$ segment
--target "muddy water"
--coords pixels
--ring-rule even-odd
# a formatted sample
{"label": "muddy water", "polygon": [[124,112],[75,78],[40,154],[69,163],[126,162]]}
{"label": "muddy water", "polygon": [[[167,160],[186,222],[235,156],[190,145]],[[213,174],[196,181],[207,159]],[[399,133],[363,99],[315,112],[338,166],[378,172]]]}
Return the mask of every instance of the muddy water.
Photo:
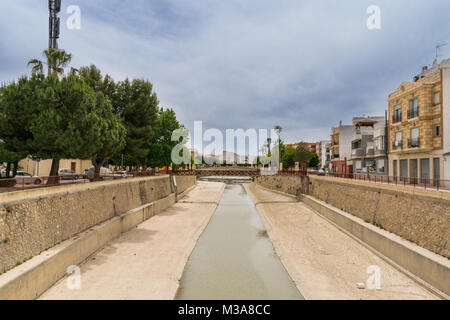
{"label": "muddy water", "polygon": [[253,204],[241,185],[227,185],[219,206],[210,223],[201,237],[186,267],[176,299],[185,300],[210,299],[214,300],[229,299],[235,299],[239,300],[248,299],[254,300],[265,299],[269,300],[286,299],[293,300],[302,298],[274,251],[272,244]]}

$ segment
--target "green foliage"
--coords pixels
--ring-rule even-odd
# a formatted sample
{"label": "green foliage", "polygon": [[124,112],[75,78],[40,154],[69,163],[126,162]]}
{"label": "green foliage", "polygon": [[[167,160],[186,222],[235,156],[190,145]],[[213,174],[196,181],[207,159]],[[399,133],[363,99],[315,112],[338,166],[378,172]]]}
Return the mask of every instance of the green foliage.
{"label": "green foliage", "polygon": [[12,162],[19,161],[34,152],[29,143],[33,138],[30,128],[32,122],[38,115],[42,107],[41,102],[42,93],[47,85],[47,81],[43,75],[34,75],[30,78],[22,77],[18,81],[0,89],[0,121],[0,136],[2,152],[0,154],[0,162]]}
{"label": "green foliage", "polygon": [[72,74],[59,80],[52,76],[48,78],[51,82],[41,96],[42,111],[32,122],[30,128],[33,138],[31,145],[35,156],[44,159],[60,159],[64,158],[73,159],[87,159],[105,153],[111,153],[123,147],[124,129],[119,120],[113,113],[111,103],[100,93],[96,93],[78,75]]}
{"label": "green foliage", "polygon": [[312,156],[311,160],[310,160],[308,165],[310,168],[314,168],[318,167],[320,163],[320,159],[318,155],[316,153],[312,152]]}
{"label": "green foliage", "polygon": [[307,144],[302,142],[296,149],[296,154],[294,158],[295,162],[299,162],[300,163],[304,161],[306,161],[309,163],[313,157],[313,154]]}
{"label": "green foliage", "polygon": [[150,151],[148,141],[154,136],[158,115],[158,100],[156,94],[154,93],[152,84],[147,81],[141,80],[133,80],[131,83],[127,78],[125,81],[116,83],[107,75],[103,78],[100,71],[95,66],[91,65],[90,67],[84,67],[79,70],[79,74],[85,80],[87,84],[97,92],[103,93],[111,102],[113,107],[114,113],[118,115],[126,129],[125,147],[119,153],[114,155],[114,161],[117,163],[122,163],[122,155],[124,160],[124,165],[133,166],[138,162],[145,163],[148,155]]}
{"label": "green foliage", "polygon": [[168,165],[172,162],[171,159],[172,149],[179,143],[172,141],[172,134],[174,130],[179,129],[183,127],[176,118],[175,112],[171,109],[165,109],[161,108],[159,111],[159,115],[154,134],[152,138],[148,143],[148,148],[150,151],[147,161],[148,165],[155,167],[160,167]]}
{"label": "green foliage", "polygon": [[[45,61],[34,59],[29,61],[29,65],[33,67],[31,77],[22,77],[15,83],[0,89],[0,164],[8,162],[7,171],[17,170],[17,162],[28,156],[34,158],[53,159],[51,175],[56,175],[60,159],[71,158],[91,159],[97,172],[112,156],[117,164],[123,161],[124,165],[133,166],[139,163],[155,166],[163,166],[171,163],[171,151],[178,142],[171,141],[173,131],[182,127],[173,110],[159,108],[159,102],[150,82],[142,80],[115,82],[108,74],[104,77],[95,66],[85,67],[78,70],[73,68],[67,76],[61,76],[73,57],[62,50],[51,49],[44,51]],[[43,72],[43,65],[50,66],[51,74],[46,77]]]}
{"label": "green foliage", "polygon": [[44,64],[48,66],[52,74],[56,76],[64,74],[64,68],[68,66],[72,59],[72,55],[68,53],[63,50],[53,49],[55,48],[51,48],[43,51],[43,55],[45,58],[45,62],[37,59],[33,59],[28,62],[28,66],[32,66],[32,74],[43,74],[43,68]]}
{"label": "green foliage", "polygon": [[285,147],[283,152],[282,153],[282,158],[281,160],[283,164],[283,168],[287,169],[295,166],[295,163],[296,149],[292,147],[288,146],[286,147]]}

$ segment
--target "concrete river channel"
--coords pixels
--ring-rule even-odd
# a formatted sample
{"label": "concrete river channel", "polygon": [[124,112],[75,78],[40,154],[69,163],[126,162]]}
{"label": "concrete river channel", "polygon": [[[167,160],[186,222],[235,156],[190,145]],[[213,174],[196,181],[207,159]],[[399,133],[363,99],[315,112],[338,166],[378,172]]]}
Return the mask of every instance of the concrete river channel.
{"label": "concrete river channel", "polygon": [[238,183],[228,183],[219,205],[209,224],[200,239],[186,266],[176,298],[180,300],[196,300],[203,299],[220,300],[224,299],[251,300],[275,300],[279,299],[294,300],[303,299],[293,282],[284,268],[274,250],[263,224],[255,207],[242,185]]}

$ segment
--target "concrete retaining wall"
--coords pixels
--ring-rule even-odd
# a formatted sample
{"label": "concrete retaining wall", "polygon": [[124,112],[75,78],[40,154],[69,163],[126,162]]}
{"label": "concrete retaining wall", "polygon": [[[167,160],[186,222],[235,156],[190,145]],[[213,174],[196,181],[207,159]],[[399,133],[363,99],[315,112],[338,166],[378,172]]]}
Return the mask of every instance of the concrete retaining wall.
{"label": "concrete retaining wall", "polygon": [[[123,214],[131,210],[170,196],[174,191],[168,176],[93,183],[25,191],[0,195],[0,274],[22,263],[48,249],[68,239],[101,223]],[[178,194],[195,184],[195,177],[177,177]]]}
{"label": "concrete retaining wall", "polygon": [[446,299],[450,296],[450,261],[441,255],[448,254],[448,250],[450,214],[450,205],[447,194],[432,191],[428,192],[416,190],[398,188],[397,190],[391,186],[378,185],[374,186],[366,183],[356,183],[320,177],[314,177],[267,176],[257,178],[255,183],[269,189],[301,197],[302,201],[338,227],[359,240],[416,280],[440,295]]}
{"label": "concrete retaining wall", "polygon": [[304,194],[310,195],[335,207],[351,214],[363,220],[395,234],[433,252],[450,258],[450,195],[434,191],[426,192],[403,187],[395,187],[386,185],[348,181],[339,179],[321,177],[279,176],[257,177],[256,183],[264,187],[297,196]]}
{"label": "concrete retaining wall", "polygon": [[433,289],[437,289],[443,298],[447,299],[450,294],[450,262],[446,259],[412,243],[384,230],[382,230],[353,216],[317,200],[310,196],[304,196],[303,202],[345,231],[363,242],[389,260],[407,271],[427,284],[431,285]]}
{"label": "concrete retaining wall", "polygon": [[66,273],[68,267],[78,265],[104,246],[110,241],[171,206],[175,203],[175,195],[173,193],[167,197],[134,209],[91,228],[60,244],[55,246],[21,265],[0,276],[0,300],[29,300],[36,299],[55,283],[61,279]]}

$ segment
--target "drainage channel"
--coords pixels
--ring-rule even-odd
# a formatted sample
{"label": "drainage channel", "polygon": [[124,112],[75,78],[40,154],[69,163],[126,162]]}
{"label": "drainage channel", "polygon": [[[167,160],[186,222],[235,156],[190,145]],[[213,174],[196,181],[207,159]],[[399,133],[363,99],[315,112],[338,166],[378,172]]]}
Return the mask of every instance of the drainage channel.
{"label": "drainage channel", "polygon": [[217,300],[298,300],[303,299],[274,251],[273,247],[254,205],[241,184],[228,184],[225,190],[220,203],[208,226],[201,237],[185,269],[176,299],[181,300],[198,300],[202,299]]}

